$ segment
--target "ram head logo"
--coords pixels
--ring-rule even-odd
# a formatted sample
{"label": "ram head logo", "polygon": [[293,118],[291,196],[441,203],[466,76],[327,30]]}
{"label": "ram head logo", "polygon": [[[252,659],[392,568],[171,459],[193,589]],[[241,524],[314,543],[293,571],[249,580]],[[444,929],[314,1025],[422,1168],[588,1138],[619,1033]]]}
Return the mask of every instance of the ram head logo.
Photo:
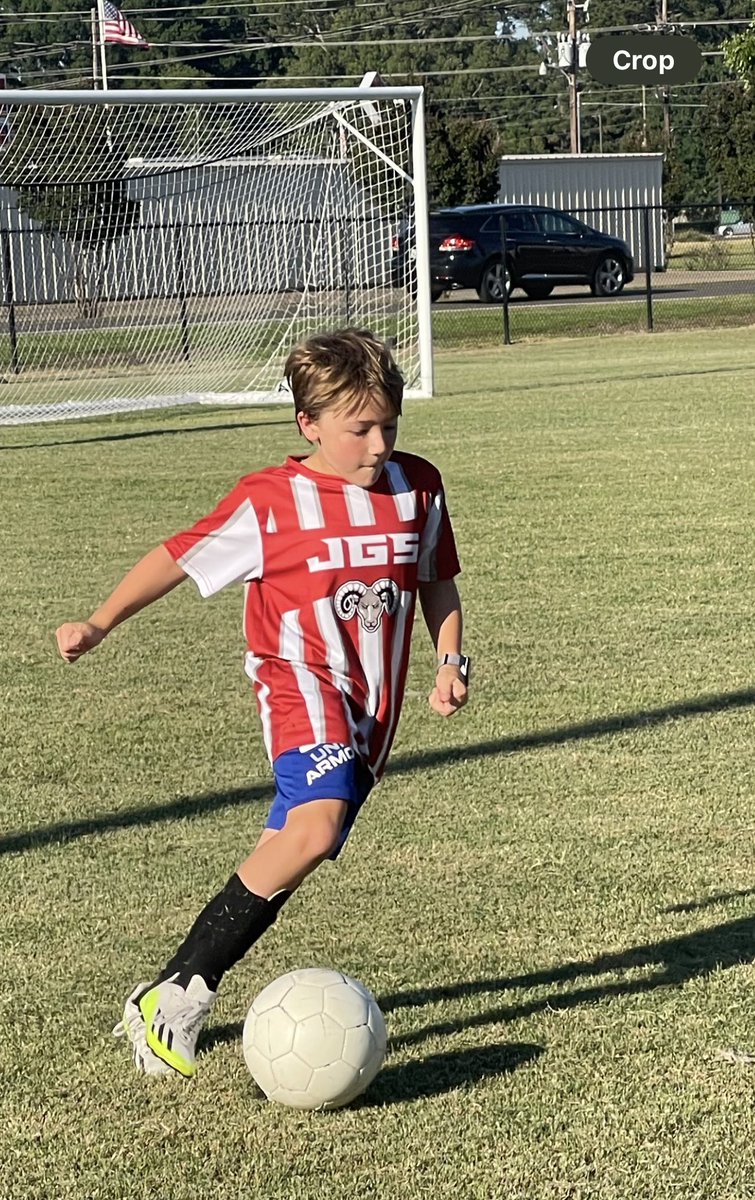
{"label": "ram head logo", "polygon": [[384,612],[391,616],[397,611],[399,600],[399,590],[397,584],[389,578],[382,578],[369,587],[359,581],[350,581],[339,588],[334,599],[335,612],[343,620],[349,620],[356,614],[366,632],[375,632],[380,626]]}

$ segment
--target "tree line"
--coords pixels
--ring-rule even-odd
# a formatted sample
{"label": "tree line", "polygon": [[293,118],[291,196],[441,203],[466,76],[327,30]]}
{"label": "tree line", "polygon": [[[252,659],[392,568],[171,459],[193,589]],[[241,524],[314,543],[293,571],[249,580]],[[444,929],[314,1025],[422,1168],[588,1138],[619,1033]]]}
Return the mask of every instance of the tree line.
{"label": "tree line", "polygon": [[[565,153],[569,150],[568,84],[560,70],[540,67],[547,55],[546,34],[566,29],[566,3],[519,3],[514,10],[456,0],[386,0],[382,7],[332,0],[326,5],[271,5],[254,0],[243,8],[198,0],[189,12],[160,4],[131,18],[151,45],[149,51],[108,45],[110,87],[323,86],[340,83],[355,85],[366,71],[376,70],[386,82],[423,85],[426,89],[428,178],[432,206],[494,199],[497,189],[497,161],[502,154]],[[582,149],[587,152],[663,151],[665,155],[665,199],[672,206],[695,202],[723,204],[755,195],[755,86],[755,29],[729,23],[753,18],[752,0],[686,0],[670,14],[675,22],[697,23],[680,31],[699,40],[705,64],[695,84],[659,95],[652,89],[603,87],[581,72]],[[51,11],[45,0],[16,0],[13,14],[0,13],[0,64],[10,83],[37,87],[92,86],[92,53],[89,23],[78,14],[58,15],[59,0]],[[655,1],[591,0],[588,25],[581,10],[580,27],[595,37],[599,30],[646,29],[656,23],[659,11]]]}

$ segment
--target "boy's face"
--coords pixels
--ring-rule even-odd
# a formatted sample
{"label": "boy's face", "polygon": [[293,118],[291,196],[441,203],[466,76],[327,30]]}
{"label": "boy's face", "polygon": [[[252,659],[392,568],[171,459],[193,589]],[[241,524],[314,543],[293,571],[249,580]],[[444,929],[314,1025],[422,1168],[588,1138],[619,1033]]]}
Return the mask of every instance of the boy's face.
{"label": "boy's face", "polygon": [[355,412],[347,413],[336,410],[326,410],[316,422],[303,412],[296,415],[302,434],[316,447],[306,464],[320,473],[339,476],[351,484],[366,488],[376,483],[395,446],[398,428],[398,417],[389,413],[384,404],[370,401]]}

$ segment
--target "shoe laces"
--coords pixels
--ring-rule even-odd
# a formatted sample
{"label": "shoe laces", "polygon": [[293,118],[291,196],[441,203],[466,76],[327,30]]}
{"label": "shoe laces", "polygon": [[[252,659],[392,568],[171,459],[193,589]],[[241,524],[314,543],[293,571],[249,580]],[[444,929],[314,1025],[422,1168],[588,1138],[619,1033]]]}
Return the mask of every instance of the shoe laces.
{"label": "shoe laces", "polygon": [[129,1026],[122,1019],[113,1029],[112,1034],[116,1037],[128,1036],[130,1043],[131,1054],[135,1065],[139,1071],[149,1073],[147,1064],[155,1058],[147,1042],[145,1028],[137,1024]]}
{"label": "shoe laces", "polygon": [[143,1025],[135,1022],[128,1026],[125,1021],[122,1020],[115,1025],[112,1031],[112,1035],[117,1038],[128,1036],[131,1042],[135,1052],[137,1051],[142,1055],[151,1053],[147,1043],[145,1029]]}
{"label": "shoe laces", "polygon": [[196,1035],[211,1009],[212,1003],[197,1001],[189,1001],[171,1021],[172,1026],[176,1027],[188,1038],[192,1038]]}

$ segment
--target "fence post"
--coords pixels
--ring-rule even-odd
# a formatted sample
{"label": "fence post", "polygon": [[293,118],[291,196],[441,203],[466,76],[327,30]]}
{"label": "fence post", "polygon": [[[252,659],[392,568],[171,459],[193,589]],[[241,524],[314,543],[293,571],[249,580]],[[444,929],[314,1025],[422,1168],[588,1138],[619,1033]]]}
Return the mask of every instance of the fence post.
{"label": "fence post", "polygon": [[8,230],[2,229],[2,251],[4,282],[4,302],[8,310],[8,328],[11,352],[10,359],[10,368],[13,374],[20,374],[20,369],[18,355],[17,334],[15,316],[15,305],[13,289],[12,266],[10,244],[10,234]]}
{"label": "fence post", "polygon": [[643,236],[645,256],[646,299],[647,321],[647,332],[654,332],[652,292],[652,275],[649,207],[646,205],[643,210]]}
{"label": "fence post", "polygon": [[501,260],[502,302],[504,345],[511,345],[509,303],[508,272],[506,249],[506,220],[505,215],[501,214],[499,220],[500,226]]}

